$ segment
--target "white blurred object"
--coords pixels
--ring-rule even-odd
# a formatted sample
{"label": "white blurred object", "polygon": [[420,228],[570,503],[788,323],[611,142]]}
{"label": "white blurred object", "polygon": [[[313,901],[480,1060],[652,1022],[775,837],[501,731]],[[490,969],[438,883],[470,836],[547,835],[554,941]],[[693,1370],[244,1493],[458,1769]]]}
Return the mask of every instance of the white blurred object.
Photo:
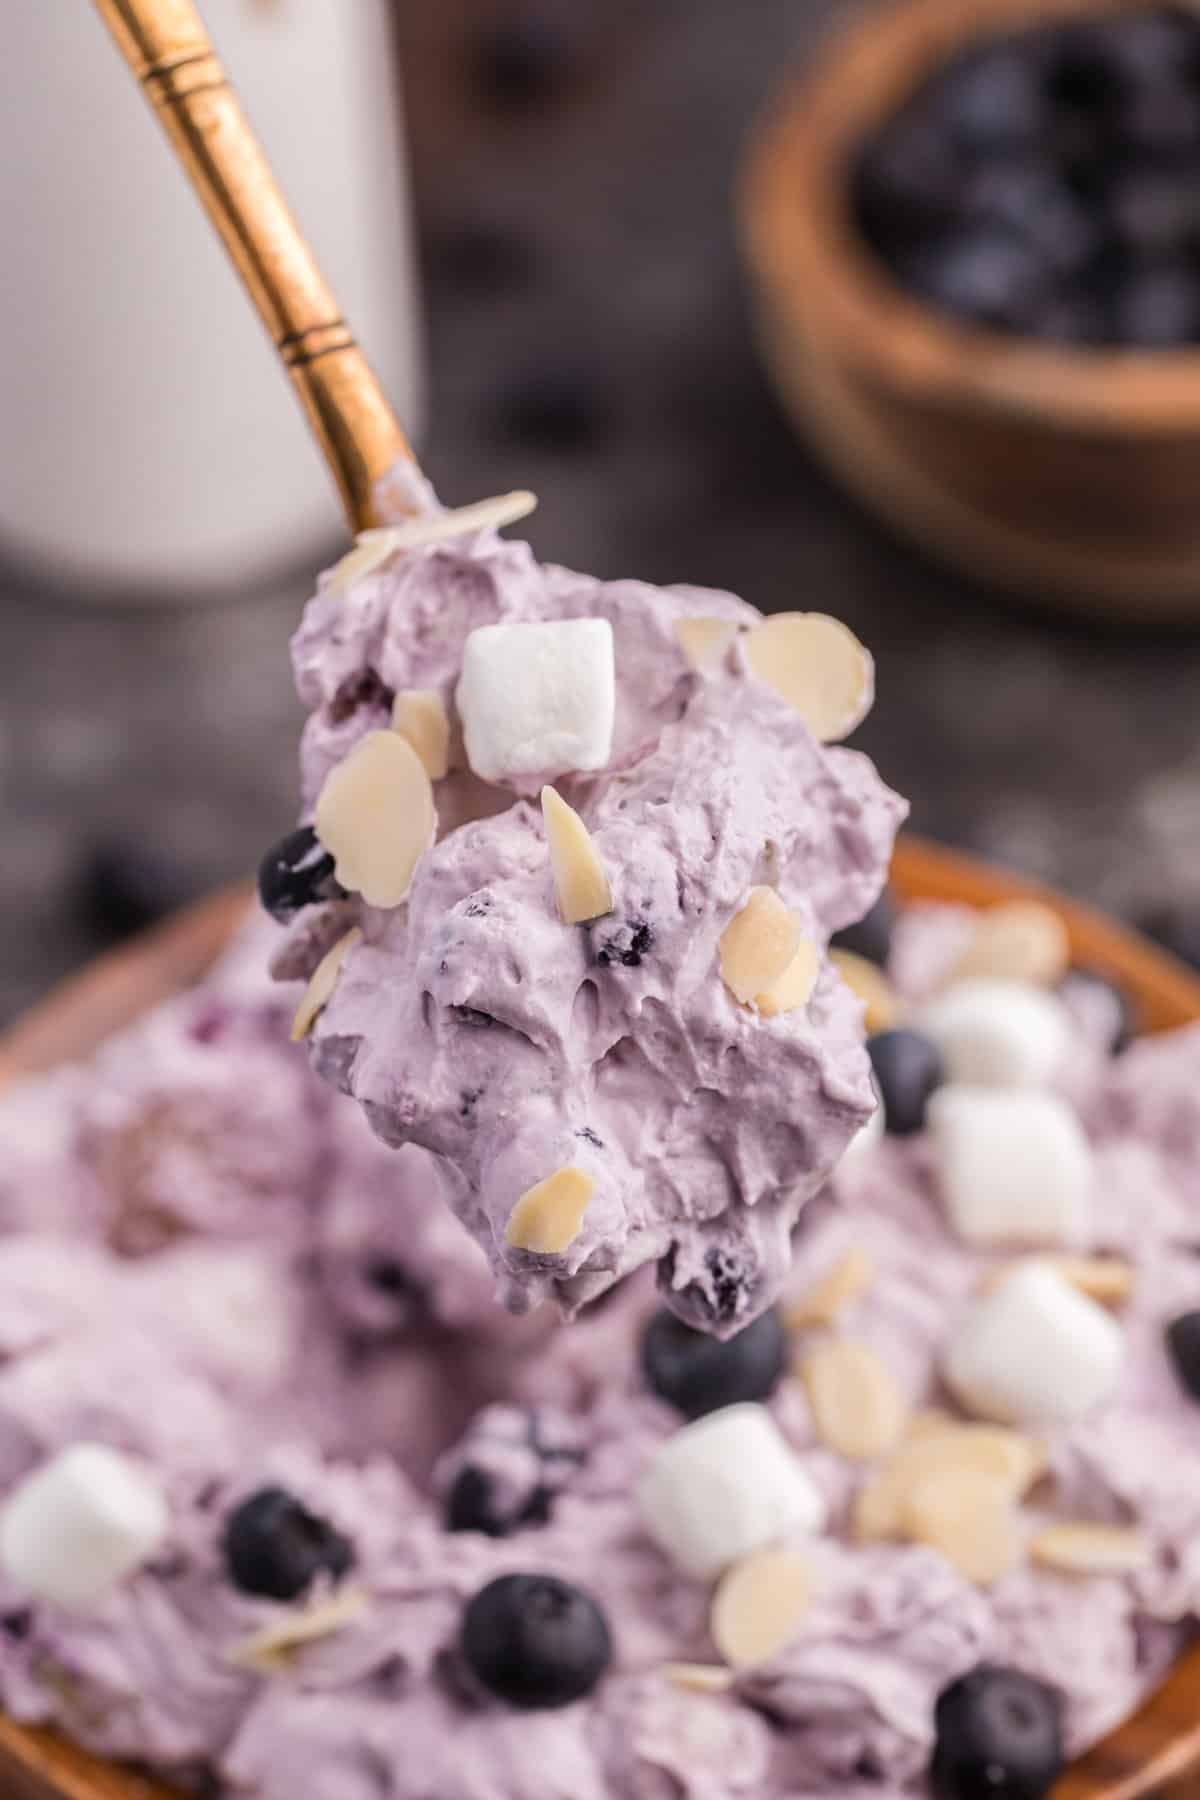
{"label": "white blurred object", "polygon": [[27,1478],[9,1495],[0,1514],[0,1562],[6,1574],[30,1595],[72,1610],[84,1610],[95,1604],[157,1551],[170,1528],[167,1500],[149,1471],[118,1451],[101,1444],[77,1443],[59,1452]]}
{"label": "white blurred object", "polygon": [[[23,6],[0,71],[0,208],[9,249],[0,299],[0,547],[77,586],[170,602],[216,586],[233,591],[314,565],[345,534],[333,488],[284,371],[157,122],[90,7]],[[206,0],[203,10],[215,44],[304,232],[411,438],[419,429],[421,400],[417,314],[405,170],[386,0]]]}

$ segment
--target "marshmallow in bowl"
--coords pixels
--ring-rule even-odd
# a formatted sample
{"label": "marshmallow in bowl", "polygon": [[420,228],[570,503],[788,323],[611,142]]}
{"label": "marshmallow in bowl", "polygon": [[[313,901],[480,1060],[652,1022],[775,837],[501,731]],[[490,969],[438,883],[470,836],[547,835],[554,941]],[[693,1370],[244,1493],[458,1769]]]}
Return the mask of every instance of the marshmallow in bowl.
{"label": "marshmallow in bowl", "polygon": [[736,1560],[794,1533],[818,1532],[825,1512],[821,1495],[793,1455],[765,1408],[749,1403],[726,1407],[678,1430],[660,1446],[637,1487],[637,1503],[644,1527],[661,1549],[684,1573],[699,1579],[712,1578]]}
{"label": "marshmallow in bowl", "polygon": [[62,1450],[40,1466],[9,1494],[0,1513],[0,1568],[23,1592],[73,1611],[90,1608],[155,1553],[166,1536],[170,1522],[166,1498],[150,1470],[124,1454],[101,1443],[80,1442]]}
{"label": "marshmallow in bowl", "polygon": [[1051,1093],[1027,1090],[1006,1091],[982,1087],[951,1086],[934,1093],[929,1102],[928,1119],[940,1191],[949,1221],[961,1238],[974,1245],[1078,1246],[1087,1239],[1093,1155],[1077,1118],[1066,1101]]}
{"label": "marshmallow in bowl", "polygon": [[481,626],[469,633],[463,648],[462,672],[455,694],[469,765],[485,781],[541,775],[549,780],[567,772],[603,770],[611,756],[615,706],[614,637],[609,620],[589,618]]}
{"label": "marshmallow in bowl", "polygon": [[1049,1082],[1061,1062],[1069,1039],[1069,1020],[1059,999],[1027,983],[979,976],[960,980],[922,1007],[912,1022],[938,1046],[950,1082],[1003,1088],[1039,1086]]}
{"label": "marshmallow in bowl", "polygon": [[949,1344],[943,1365],[947,1383],[967,1411],[983,1419],[1016,1424],[1069,1423],[1086,1415],[1114,1392],[1123,1360],[1123,1333],[1108,1311],[1085,1295],[1052,1266],[1031,1259],[974,1302]]}

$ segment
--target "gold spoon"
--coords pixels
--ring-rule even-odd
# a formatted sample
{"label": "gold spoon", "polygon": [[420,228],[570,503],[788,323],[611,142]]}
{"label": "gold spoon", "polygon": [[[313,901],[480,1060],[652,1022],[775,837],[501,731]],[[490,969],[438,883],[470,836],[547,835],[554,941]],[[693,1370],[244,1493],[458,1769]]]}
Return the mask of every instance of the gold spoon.
{"label": "gold spoon", "polygon": [[400,457],[413,455],[401,427],[301,233],[220,63],[193,0],[95,0],[97,9],[155,111],[275,345],[340,492],[352,533],[380,523],[373,502],[373,486]]}

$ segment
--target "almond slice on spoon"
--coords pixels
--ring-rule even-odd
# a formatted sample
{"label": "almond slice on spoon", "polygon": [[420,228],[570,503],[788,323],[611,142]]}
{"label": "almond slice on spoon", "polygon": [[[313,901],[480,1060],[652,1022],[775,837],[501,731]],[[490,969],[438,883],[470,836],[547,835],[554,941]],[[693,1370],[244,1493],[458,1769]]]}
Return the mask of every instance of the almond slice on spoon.
{"label": "almond slice on spoon", "polygon": [[737,1000],[744,1005],[752,1004],[760,994],[766,994],[785,975],[801,948],[802,936],[799,919],[785,905],[776,891],[768,886],[756,886],[750,890],[746,903],[725,928],[720,941],[720,962],[722,978]]}
{"label": "almond slice on spoon", "polygon": [[580,815],[549,785],[541,790],[541,803],[559,911],[565,924],[577,924],[603,916],[612,910],[613,903],[611,889],[600,854]]}
{"label": "almond slice on spoon", "polygon": [[307,1036],[320,1013],[333,994],[344,958],[348,952],[362,937],[362,931],[354,926],[329,949],[313,971],[294,1016],[291,1031],[291,1038],[295,1043]]}
{"label": "almond slice on spoon", "polygon": [[747,634],[746,653],[752,670],[798,711],[815,738],[824,744],[847,737],[866,716],[874,700],[874,665],[870,654],[850,630],[839,621],[823,613],[790,613],[774,614]]}
{"label": "almond slice on spoon", "polygon": [[460,508],[418,515],[391,526],[370,529],[357,534],[355,547],[335,565],[326,578],[325,592],[340,596],[398,552],[449,540],[488,528],[499,529],[530,514],[537,506],[536,495],[522,490],[495,497]]}
{"label": "almond slice on spoon", "polygon": [[397,692],[393,703],[392,727],[412,745],[432,781],[440,780],[448,773],[450,762],[450,726],[444,700],[437,690],[407,689]]}
{"label": "almond slice on spoon", "polygon": [[437,821],[430,778],[420,758],[408,740],[393,730],[367,732],[345,759],[330,772],[318,798],[314,820],[318,838],[335,859],[335,875],[346,891],[359,893],[372,906],[387,908],[398,906],[408,894],[418,862],[434,841]]}
{"label": "almond slice on spoon", "polygon": [[755,996],[755,1005],[762,1016],[768,1018],[798,1010],[807,1005],[815,988],[820,969],[821,953],[817,945],[807,940],[802,940],[797,952],[782,975],[767,990]]}
{"label": "almond slice on spoon", "polygon": [[560,1169],[522,1194],[510,1214],[505,1235],[508,1246],[540,1254],[562,1254],[578,1234],[595,1188],[593,1177],[573,1164]]}
{"label": "almond slice on spoon", "polygon": [[675,624],[675,634],[687,658],[695,669],[715,668],[738,633],[738,624],[728,620],[704,616],[678,619]]}

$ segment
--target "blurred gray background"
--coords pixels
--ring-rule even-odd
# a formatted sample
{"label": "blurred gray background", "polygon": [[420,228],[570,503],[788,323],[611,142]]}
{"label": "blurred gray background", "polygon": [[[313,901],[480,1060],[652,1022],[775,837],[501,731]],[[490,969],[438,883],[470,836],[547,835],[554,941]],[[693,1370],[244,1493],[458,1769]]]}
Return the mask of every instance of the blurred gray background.
{"label": "blurred gray background", "polygon": [[[399,0],[395,25],[407,92],[428,331],[432,422],[420,454],[446,499],[461,502],[523,484],[542,497],[529,533],[539,554],[596,571],[733,587],[763,608],[816,607],[841,614],[871,645],[879,662],[879,705],[857,740],[912,799],[916,828],[1022,866],[1194,947],[1200,937],[1200,638],[1096,631],[1023,606],[932,567],[867,520],[812,463],[777,407],[756,360],[732,217],[738,160],[747,129],[783,63],[801,53],[835,10],[823,0],[442,0]],[[294,816],[296,709],[285,648],[306,593],[305,570],[267,591],[188,609],[87,609],[0,563],[0,767],[7,930],[0,944],[0,1022],[9,1019],[73,965],[168,905],[245,874]]]}

